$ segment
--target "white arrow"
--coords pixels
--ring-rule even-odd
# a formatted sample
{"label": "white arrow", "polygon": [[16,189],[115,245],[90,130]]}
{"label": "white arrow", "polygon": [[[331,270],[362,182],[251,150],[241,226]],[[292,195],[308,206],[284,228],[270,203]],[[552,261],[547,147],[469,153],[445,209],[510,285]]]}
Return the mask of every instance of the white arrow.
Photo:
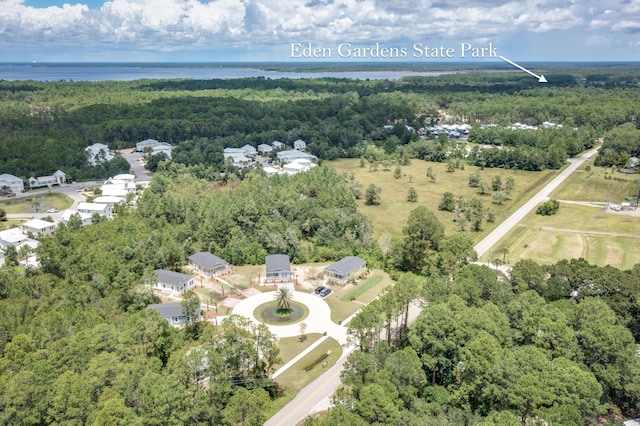
{"label": "white arrow", "polygon": [[539,76],[523,67],[508,59],[503,56],[498,56],[500,59],[516,67],[538,79],[539,84],[540,83],[545,83],[547,82],[546,78],[542,74]]}

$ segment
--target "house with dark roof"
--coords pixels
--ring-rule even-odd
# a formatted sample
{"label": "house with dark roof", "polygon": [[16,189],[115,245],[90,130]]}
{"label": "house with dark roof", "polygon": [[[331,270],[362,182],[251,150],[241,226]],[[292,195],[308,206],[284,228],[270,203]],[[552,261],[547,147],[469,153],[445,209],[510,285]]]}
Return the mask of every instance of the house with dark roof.
{"label": "house with dark roof", "polygon": [[288,255],[278,254],[266,256],[265,260],[266,268],[266,281],[290,281],[292,276],[292,272]]}
{"label": "house with dark roof", "polygon": [[324,277],[329,280],[336,281],[343,283],[347,282],[350,278],[356,278],[366,267],[366,261],[356,256],[348,256],[324,268]]}
{"label": "house with dark roof", "polygon": [[[170,302],[172,303],[152,304],[148,305],[145,309],[154,309],[159,312],[160,316],[166,320],[172,326],[178,326],[186,324],[189,321],[180,302]],[[201,313],[200,306],[198,306],[195,312],[196,318],[200,319]]]}
{"label": "house with dark roof", "polygon": [[161,290],[167,290],[179,293],[183,293],[195,286],[194,276],[186,274],[161,269],[157,269],[154,271],[156,274],[158,279],[154,287]]}
{"label": "house with dark roof", "polygon": [[198,252],[188,257],[189,263],[194,269],[199,271],[204,275],[208,277],[223,275],[229,272],[229,263],[209,252]]}

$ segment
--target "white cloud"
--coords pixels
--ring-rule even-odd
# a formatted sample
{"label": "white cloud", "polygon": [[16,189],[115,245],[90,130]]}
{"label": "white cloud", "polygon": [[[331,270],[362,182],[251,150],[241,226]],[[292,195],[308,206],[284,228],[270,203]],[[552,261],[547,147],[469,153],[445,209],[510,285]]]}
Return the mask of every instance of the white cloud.
{"label": "white cloud", "polygon": [[560,30],[579,32],[587,28],[597,33],[588,35],[592,41],[601,34],[619,33],[628,44],[636,42],[631,36],[640,30],[640,0],[608,2],[605,10],[596,0],[574,1],[552,0],[478,0],[472,3],[462,0],[429,0],[417,2],[409,0],[306,0],[211,0],[110,0],[97,10],[81,3],[39,8],[27,6],[23,0],[0,0],[0,46],[4,52],[26,45],[71,46],[82,43],[83,48],[144,49],[152,51],[197,50],[234,46],[283,45],[293,42],[337,43],[341,42],[368,43],[380,42],[439,40],[465,41],[502,39],[524,33],[543,33]]}

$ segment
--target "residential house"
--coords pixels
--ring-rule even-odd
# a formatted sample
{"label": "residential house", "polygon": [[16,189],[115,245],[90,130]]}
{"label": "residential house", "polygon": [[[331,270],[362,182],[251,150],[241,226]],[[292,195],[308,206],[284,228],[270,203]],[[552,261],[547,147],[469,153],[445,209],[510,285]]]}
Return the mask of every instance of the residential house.
{"label": "residential house", "polygon": [[144,152],[146,148],[151,148],[156,145],[162,142],[160,142],[154,139],[147,139],[136,143],[136,151],[139,152]]}
{"label": "residential house", "polygon": [[127,184],[135,186],[135,178],[136,178],[134,174],[119,174],[112,177],[113,181],[123,182]]}
{"label": "residential house", "polygon": [[279,150],[284,148],[285,147],[284,143],[281,142],[276,140],[277,141],[273,141],[271,145],[272,145],[273,149]]}
{"label": "residential house", "polygon": [[312,161],[318,160],[315,156],[302,151],[294,150],[284,150],[277,153],[277,158],[283,163],[290,163],[298,159],[306,159]]}
{"label": "residential house", "polygon": [[288,255],[278,254],[266,256],[265,260],[266,268],[266,281],[290,281],[292,276],[292,272]]}
{"label": "residential house", "polygon": [[293,146],[295,151],[296,150],[304,152],[306,149],[306,142],[301,139],[297,139],[299,140],[294,141]]}
{"label": "residential house", "polygon": [[30,188],[46,187],[50,187],[54,185],[63,185],[66,181],[66,174],[60,170],[58,170],[52,175],[48,176],[32,177],[28,180]]}
{"label": "residential house", "polygon": [[32,219],[20,225],[20,227],[24,233],[30,233],[36,236],[40,237],[46,235],[53,234],[57,228],[55,223],[39,219]]}
{"label": "residential house", "polygon": [[161,269],[157,269],[155,272],[158,279],[154,287],[163,290],[168,290],[179,293],[183,293],[195,286],[194,276],[190,275]]}
{"label": "residential house", "polygon": [[229,272],[229,263],[209,252],[198,252],[188,257],[189,264],[197,270],[208,277],[223,275]]}
{"label": "residential house", "polygon": [[150,155],[154,155],[162,153],[164,153],[168,159],[172,159],[172,151],[174,148],[174,146],[168,143],[162,142],[160,142],[155,145],[151,147],[151,150]]}
{"label": "residential house", "polygon": [[312,168],[317,166],[308,159],[296,159],[290,163],[283,165],[283,169],[287,174],[291,175],[308,171]]}
{"label": "residential house", "polygon": [[[178,326],[186,324],[189,321],[180,302],[170,302],[172,303],[152,304],[148,305],[145,309],[153,309],[159,312],[160,316],[166,320],[172,326]],[[201,315],[201,310],[199,305],[195,312],[197,318],[200,319]]]}
{"label": "residential house", "polygon": [[38,248],[39,242],[35,240],[30,238],[19,229],[14,227],[6,230],[0,231],[0,248],[5,249],[9,247],[14,247],[18,252],[23,246],[28,246],[32,249]]}
{"label": "residential house", "polygon": [[91,166],[94,166],[102,164],[111,160],[114,158],[107,145],[99,143],[96,143],[85,148],[87,152],[88,160]]}
{"label": "residential house", "polygon": [[112,196],[99,196],[94,199],[93,202],[97,204],[106,204],[111,206],[112,210],[120,204],[124,202],[126,200],[122,197]]}
{"label": "residential house", "polygon": [[15,176],[10,174],[5,173],[0,175],[0,189],[7,187],[14,193],[19,193],[24,191],[24,184],[23,180]]}
{"label": "residential house", "polygon": [[262,143],[264,144],[258,144],[257,149],[258,153],[263,154],[268,154],[273,151],[273,147],[270,145]]}
{"label": "residential house", "polygon": [[123,185],[115,185],[117,184],[108,185],[106,184],[101,186],[102,196],[117,197],[125,198],[131,192]]}
{"label": "residential house", "polygon": [[346,283],[349,279],[357,277],[366,267],[366,261],[356,256],[348,256],[324,268],[324,278],[342,283]]}
{"label": "residential house", "polygon": [[110,205],[106,204],[90,203],[84,202],[78,204],[77,209],[78,212],[86,213],[92,215],[97,213],[101,216],[111,219],[113,214],[112,209]]}
{"label": "residential house", "polygon": [[253,157],[257,155],[258,151],[257,152],[256,148],[249,144],[246,144],[241,148],[244,152],[245,156],[249,157]]}
{"label": "residential house", "polygon": [[223,154],[225,161],[229,158],[231,158],[233,162],[233,166],[241,168],[247,166],[252,160],[245,155],[245,151],[241,148],[226,148],[223,150]]}
{"label": "residential house", "polygon": [[269,166],[265,166],[262,170],[267,174],[267,177],[269,177],[279,173],[280,171],[277,169],[273,167]]}
{"label": "residential house", "polygon": [[92,222],[92,214],[85,213],[76,211],[78,210],[68,209],[63,212],[61,218],[62,222],[66,224],[68,223],[70,219],[73,215],[77,215],[78,219],[80,219],[81,225],[82,226],[90,225]]}

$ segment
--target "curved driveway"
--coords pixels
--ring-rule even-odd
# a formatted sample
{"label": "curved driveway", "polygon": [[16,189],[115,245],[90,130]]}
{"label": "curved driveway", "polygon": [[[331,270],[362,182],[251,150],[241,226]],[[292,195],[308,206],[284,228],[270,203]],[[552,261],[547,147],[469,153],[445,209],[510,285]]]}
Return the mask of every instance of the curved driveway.
{"label": "curved driveway", "polygon": [[[305,319],[294,324],[281,326],[273,325],[267,325],[272,333],[279,338],[286,337],[294,337],[300,335],[300,323],[305,322],[307,326],[305,333],[325,333],[336,340],[342,345],[347,344],[347,338],[346,327],[334,323],[331,319],[331,312],[330,308],[324,300],[318,295],[293,290],[291,300],[302,303],[309,309],[309,314]],[[241,301],[234,307],[232,313],[246,317],[259,324],[263,322],[256,319],[253,314],[256,308],[261,305],[275,300],[276,291],[272,291],[255,295]]]}

